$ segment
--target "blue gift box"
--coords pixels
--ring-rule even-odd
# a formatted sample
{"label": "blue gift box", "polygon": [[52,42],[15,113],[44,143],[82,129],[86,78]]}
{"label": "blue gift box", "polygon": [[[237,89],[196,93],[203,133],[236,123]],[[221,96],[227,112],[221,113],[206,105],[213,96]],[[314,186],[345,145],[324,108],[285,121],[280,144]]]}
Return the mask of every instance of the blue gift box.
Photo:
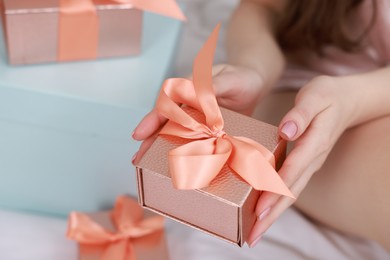
{"label": "blue gift box", "polygon": [[7,64],[4,40],[0,37],[0,206],[10,208],[28,210],[66,216],[71,210],[84,211],[94,211],[110,207],[118,195],[126,193],[136,194],[136,183],[134,170],[131,164],[131,158],[138,148],[139,144],[131,140],[131,132],[146,112],[153,107],[155,98],[163,80],[168,76],[181,26],[179,21],[151,14],[144,14],[142,55],[135,57],[111,59],[82,62],[14,67]]}

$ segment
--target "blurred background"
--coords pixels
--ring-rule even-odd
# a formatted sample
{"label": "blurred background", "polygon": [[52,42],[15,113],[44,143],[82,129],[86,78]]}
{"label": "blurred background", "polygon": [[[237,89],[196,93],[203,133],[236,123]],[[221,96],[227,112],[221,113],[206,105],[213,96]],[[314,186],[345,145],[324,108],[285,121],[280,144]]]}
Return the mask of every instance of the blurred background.
{"label": "blurred background", "polygon": [[[111,208],[116,197],[122,194],[137,194],[134,170],[130,162],[133,154],[137,151],[139,144],[131,139],[131,132],[142,117],[153,107],[155,98],[164,79],[173,76],[185,77],[191,73],[194,57],[216,24],[222,22],[222,27],[214,63],[225,62],[225,34],[228,18],[239,0],[182,0],[178,1],[187,18],[184,23],[174,19],[146,12],[143,17],[141,48],[141,53],[129,57],[103,58],[94,60],[58,63],[54,61],[29,64],[27,55],[19,55],[19,65],[10,65],[8,59],[18,54],[10,54],[13,48],[29,52],[33,47],[24,37],[32,41],[38,40],[37,34],[31,33],[34,27],[25,21],[38,18],[25,16],[25,20],[21,20],[16,11],[20,9],[21,0],[5,0],[10,6],[8,12],[2,11],[4,38],[0,37],[0,242],[0,259],[40,259],[77,259],[77,244],[65,238],[66,218],[70,211],[95,211]],[[293,209],[289,209],[269,231],[256,248],[239,248],[170,220],[166,223],[166,233],[170,259],[200,259],[204,260],[221,259],[381,259],[385,254],[375,243],[343,235],[312,222]],[[49,35],[54,29],[44,19],[41,24],[35,24],[45,28],[44,35]],[[14,33],[21,28],[29,33]],[[36,1],[35,8],[46,1]],[[43,52],[50,52],[48,46]]]}

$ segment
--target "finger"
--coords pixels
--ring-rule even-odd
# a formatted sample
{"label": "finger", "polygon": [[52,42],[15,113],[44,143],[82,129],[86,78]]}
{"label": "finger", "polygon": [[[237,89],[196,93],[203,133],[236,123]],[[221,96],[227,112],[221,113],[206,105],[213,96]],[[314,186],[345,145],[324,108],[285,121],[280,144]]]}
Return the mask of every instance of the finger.
{"label": "finger", "polygon": [[281,137],[289,141],[293,141],[300,137],[305,131],[311,123],[314,118],[319,114],[330,106],[329,101],[324,97],[320,95],[317,91],[313,91],[305,89],[303,89],[298,94],[295,101],[295,106],[285,115],[281,121],[279,128],[279,133]]}
{"label": "finger", "polygon": [[[297,163],[289,165],[289,162],[283,165],[280,171],[281,176],[288,182],[291,191],[297,198],[307,184],[314,172],[315,172],[321,167],[327,156],[328,152],[327,150],[322,151],[309,159],[310,163],[305,162],[305,159],[298,159],[301,158],[308,158],[306,152],[310,154],[310,150],[304,151],[302,147],[307,147],[306,142],[311,139],[317,136],[316,131],[312,131],[308,137],[290,154],[288,159]],[[258,242],[260,236],[265,232],[287,207],[291,205],[293,202],[290,198],[267,192],[263,192],[258,201],[256,209],[256,213],[259,217],[254,227],[248,240],[251,246],[252,246]],[[269,220],[266,215],[270,214]],[[290,203],[285,202],[287,199]]]}
{"label": "finger", "polygon": [[212,67],[212,76],[214,77],[220,74],[224,71],[229,70],[231,69],[230,65],[224,64],[217,64]]}
{"label": "finger", "polygon": [[[281,176],[291,176],[288,180],[289,184],[288,186],[295,197],[297,198],[300,194],[304,186],[301,185],[306,185],[313,173],[317,171],[323,161],[324,154],[320,154],[315,158],[313,158],[311,162],[307,165],[300,168],[297,167],[295,170],[287,167],[280,170]],[[260,197],[257,203],[255,211],[257,216],[260,216],[266,212],[273,207],[282,196],[271,192],[263,192]],[[301,184],[300,189],[295,188],[293,193],[293,187],[298,184]],[[311,174],[305,174],[309,172]]]}
{"label": "finger", "polygon": [[[288,197],[279,197],[273,207],[265,211],[258,217],[254,226],[248,238],[248,244],[252,247],[256,245],[262,236],[269,228],[280,216],[284,211],[294,203],[294,200]],[[307,184],[316,168],[318,168],[318,165],[321,165],[323,160],[325,156],[321,156],[307,168],[302,175],[303,177],[298,180],[291,188],[291,193],[299,195]]]}
{"label": "finger", "polygon": [[262,236],[265,232],[283,212],[294,202],[291,198],[287,197],[281,197],[275,206],[269,210],[270,211],[264,213],[260,218],[259,216],[248,238],[247,243],[249,244],[249,248],[254,246],[258,243]]}
{"label": "finger", "polygon": [[[238,73],[227,66],[223,68],[218,71],[213,78],[213,82],[216,96],[219,105],[223,107],[229,108],[233,110],[242,114],[249,115],[253,113],[257,99],[259,93],[257,93],[258,86],[252,85],[255,80],[248,80],[249,76],[244,77],[240,75],[245,72]],[[246,85],[251,87],[253,94],[256,98],[251,99],[251,101],[244,106],[240,105],[240,106],[236,105],[242,103],[240,90],[243,90],[242,86]],[[248,91],[248,89],[245,90]]]}
{"label": "finger", "polygon": [[132,164],[135,165],[140,161],[143,156],[153,143],[157,137],[159,135],[152,135],[143,141],[138,151],[138,152],[135,153],[132,159]]}
{"label": "finger", "polygon": [[[225,64],[217,64],[212,67],[212,76],[213,78],[219,74],[223,71],[229,68],[229,65]],[[191,80],[193,79],[193,75],[191,74],[185,78],[187,78],[187,79]]]}
{"label": "finger", "polygon": [[[290,154],[282,166],[279,171],[279,175],[287,187],[291,188],[294,184],[301,176],[301,174],[308,165],[303,161],[310,160],[305,158],[301,160],[303,162],[299,162],[299,159],[293,160],[300,157],[294,154],[294,153],[305,156],[304,155],[309,152],[302,151],[298,151],[305,149],[297,147]],[[262,192],[258,200],[255,211],[257,216],[259,216],[274,206],[281,196],[281,195],[274,193],[264,191],[266,192]],[[292,194],[296,197],[300,194]],[[291,160],[294,163],[290,163]]]}
{"label": "finger", "polygon": [[242,106],[238,107],[235,103],[235,101],[230,98],[229,98],[219,97],[221,98],[217,98],[217,101],[220,106],[226,108],[233,110],[238,113],[248,116],[251,116],[253,113],[255,109],[255,105],[253,105],[243,108]]}
{"label": "finger", "polygon": [[223,64],[221,64],[213,67],[213,72],[212,70],[214,88],[216,97],[229,96],[229,92],[234,88],[231,87],[238,83],[234,76],[237,74],[233,73],[228,73],[233,70],[227,65]]}
{"label": "finger", "polygon": [[[290,188],[301,178],[303,173],[310,167],[317,166],[317,164],[313,164],[319,157],[323,156],[323,154],[328,152],[327,145],[323,144],[326,141],[321,141],[322,139],[326,140],[325,134],[320,135],[322,133],[320,129],[316,127],[310,127],[300,139],[296,141],[295,146],[287,157],[279,171],[279,175],[286,185]],[[256,215],[260,215],[269,208],[273,206],[280,197],[278,194],[267,192],[263,192],[258,200],[256,208]],[[317,119],[322,120],[321,115]],[[294,194],[296,197],[300,194]],[[315,169],[314,171],[319,169]]]}
{"label": "finger", "polygon": [[152,135],[165,123],[167,119],[159,114],[156,109],[154,109],[145,116],[134,130],[132,137],[136,140],[144,140]]}

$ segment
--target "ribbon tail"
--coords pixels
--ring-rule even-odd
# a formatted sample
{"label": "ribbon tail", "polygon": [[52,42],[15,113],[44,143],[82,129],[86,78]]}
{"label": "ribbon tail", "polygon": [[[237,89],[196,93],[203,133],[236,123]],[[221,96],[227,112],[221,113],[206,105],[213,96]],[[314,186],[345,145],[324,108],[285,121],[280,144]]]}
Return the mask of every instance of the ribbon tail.
{"label": "ribbon tail", "polygon": [[213,60],[217,43],[220,25],[219,23],[215,28],[202,48],[199,52],[195,59],[193,66],[193,81],[195,88],[196,95],[203,112],[206,118],[206,123],[209,128],[213,130],[218,129],[223,129],[224,123],[216,98],[213,87],[212,70]]}
{"label": "ribbon tail", "polygon": [[99,23],[95,6],[91,0],[60,0],[60,7],[58,35],[58,50],[57,59],[60,61],[67,61],[83,59],[95,59],[98,53]]}
{"label": "ribbon tail", "polygon": [[125,260],[137,260],[137,258],[133,243],[130,241],[128,241],[126,251],[126,256]]}
{"label": "ribbon tail", "polygon": [[100,260],[111,260],[115,259],[122,260],[135,260],[135,257],[133,247],[130,240],[122,239],[122,240],[108,244],[101,256]]}
{"label": "ribbon tail", "polygon": [[295,199],[294,195],[290,191],[271,164],[262,153],[253,146],[236,138],[229,138],[233,145],[233,151],[228,163],[231,168],[256,190],[267,191],[290,197]]}
{"label": "ribbon tail", "polygon": [[138,8],[147,11],[166,16],[180,20],[185,21],[186,19],[185,15],[183,13],[178,5],[175,0],[152,0],[154,1],[146,0],[115,0],[115,1],[123,3],[129,3],[129,2]]}

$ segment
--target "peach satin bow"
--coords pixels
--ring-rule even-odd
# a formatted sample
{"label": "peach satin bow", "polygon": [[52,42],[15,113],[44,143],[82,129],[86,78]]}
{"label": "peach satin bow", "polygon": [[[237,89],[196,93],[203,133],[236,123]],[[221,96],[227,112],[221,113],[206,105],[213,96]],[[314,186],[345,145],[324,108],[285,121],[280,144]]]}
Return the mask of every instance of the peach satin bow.
{"label": "peach satin bow", "polygon": [[143,237],[162,229],[164,224],[164,219],[160,216],[144,219],[142,219],[143,215],[142,208],[138,205],[136,201],[125,196],[122,196],[117,199],[111,218],[117,230],[116,232],[111,232],[98,224],[85,214],[76,212],[72,212],[69,217],[67,237],[78,242],[82,245],[84,244],[91,245],[101,245],[104,251],[100,259],[103,260],[109,260],[116,259],[120,260],[129,259],[135,259],[134,251],[132,247],[132,239]]}
{"label": "peach satin bow", "polygon": [[[60,5],[58,52],[58,60],[63,61],[82,59],[95,59],[97,55],[99,33],[99,24],[95,6],[92,0],[60,0]],[[129,4],[138,9],[155,13],[181,20],[185,20],[186,18],[175,1],[176,0],[109,0],[114,4]]]}
{"label": "peach satin bow", "polygon": [[[235,172],[239,175],[256,190],[268,191],[295,198],[281,179],[275,169],[275,159],[273,153],[260,144],[246,137],[231,136],[223,131],[224,122],[213,91],[212,74],[212,64],[218,36],[219,24],[196,57],[193,68],[193,81],[179,78],[168,79],[164,83],[157,101],[156,108],[158,112],[169,120],[159,134],[175,136],[187,139],[192,139],[193,141],[170,151],[168,157],[170,173],[175,187],[181,189],[197,189],[207,186],[215,178],[226,163]],[[206,123],[202,124],[185,112],[179,104],[194,108],[204,115]]]}

